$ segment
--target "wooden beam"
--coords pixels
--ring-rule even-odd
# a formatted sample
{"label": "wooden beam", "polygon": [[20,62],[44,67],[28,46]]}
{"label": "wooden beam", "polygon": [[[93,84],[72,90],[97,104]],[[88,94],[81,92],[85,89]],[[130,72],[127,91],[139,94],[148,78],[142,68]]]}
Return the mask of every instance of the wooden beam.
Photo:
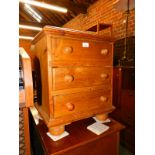
{"label": "wooden beam", "polygon": [[23,4],[20,4],[20,12],[19,10],[20,16],[20,24],[29,25],[37,26],[42,27],[46,25],[61,26],[67,22],[71,19],[75,17],[77,14],[82,13],[86,13],[87,9],[87,7],[83,4],[85,4],[84,1],[81,1],[79,4],[77,1],[65,0],[39,0],[40,2],[44,1],[46,3],[64,7],[68,9],[68,13],[66,14],[61,13],[45,9],[33,6],[37,11],[41,13],[43,19],[40,24],[28,14],[27,13],[23,8]]}
{"label": "wooden beam", "polygon": [[25,19],[25,20],[29,21],[33,21],[34,20],[33,17],[32,17],[26,13],[25,14],[25,10],[24,13],[20,8],[19,15]]}
{"label": "wooden beam", "polygon": [[47,24],[45,25],[54,25],[58,26],[62,24],[54,17],[56,16],[53,16],[53,12],[50,11],[46,9],[40,8],[35,8],[38,10],[42,13],[43,17],[43,20],[46,19],[45,23]]}
{"label": "wooden beam", "polygon": [[36,31],[24,29],[19,29],[19,35],[24,36],[32,36],[32,37],[36,36],[39,32],[40,31]]}
{"label": "wooden beam", "polygon": [[69,21],[66,17],[66,15],[62,14],[61,15],[59,14],[61,17],[65,22],[66,23]]}
{"label": "wooden beam", "polygon": [[19,24],[24,25],[34,26],[38,27],[42,27],[46,25],[46,23],[40,23],[32,21],[21,20],[20,19]]}
{"label": "wooden beam", "polygon": [[37,8],[34,7],[34,6],[31,8],[35,8],[36,11],[37,9],[37,13],[38,11],[42,17],[41,23],[42,22],[46,23],[46,25],[51,24],[50,20],[48,19],[46,11],[48,11],[42,8],[37,7]]}
{"label": "wooden beam", "polygon": [[55,13],[52,14],[56,17],[54,18],[57,19],[59,21],[60,25],[58,26],[62,26],[65,22],[61,17],[59,14]]}
{"label": "wooden beam", "polygon": [[26,19],[22,16],[21,15],[20,13],[19,15],[19,21],[24,20]]}
{"label": "wooden beam", "polygon": [[19,14],[27,21],[36,21],[31,15],[24,10],[24,6],[25,5],[21,4],[19,6]]}
{"label": "wooden beam", "polygon": [[83,13],[83,14],[87,13],[87,9],[84,5],[77,3],[75,3],[69,0],[44,0],[44,2],[49,4],[63,7],[67,8],[68,10],[76,12],[76,14]]}
{"label": "wooden beam", "polygon": [[75,18],[76,17],[76,13],[72,11],[68,11],[68,16],[72,16],[70,17]]}

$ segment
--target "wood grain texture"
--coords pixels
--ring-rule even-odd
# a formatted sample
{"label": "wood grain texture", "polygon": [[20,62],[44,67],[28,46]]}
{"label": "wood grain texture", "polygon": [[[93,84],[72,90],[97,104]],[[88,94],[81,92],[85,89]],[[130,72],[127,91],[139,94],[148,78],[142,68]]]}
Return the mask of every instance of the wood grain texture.
{"label": "wood grain texture", "polygon": [[[52,75],[51,73],[52,73],[49,69],[49,56],[50,58],[49,52],[46,48],[47,44],[47,39],[48,38],[44,37],[42,39],[38,41],[35,45],[34,51],[33,51],[35,56],[34,61],[33,60],[34,64],[35,72],[38,73],[38,69],[40,71],[40,75],[39,79],[42,79],[40,80],[41,90],[41,103],[39,104],[41,108],[48,116],[49,118],[50,116],[50,107],[49,103],[51,102],[52,105],[52,98],[50,97],[52,89],[51,85],[52,79],[51,80]],[[39,62],[39,66],[38,64]],[[52,110],[51,111],[52,113]]]}
{"label": "wood grain texture", "polygon": [[[120,130],[124,129],[124,126],[116,121],[112,119],[112,122],[107,124],[110,128],[109,130],[102,134],[98,136],[88,130],[87,131],[87,126],[95,122],[92,118],[88,118],[90,119],[86,119],[75,122],[67,126],[65,130],[69,132],[69,136],[55,142],[49,138],[46,134],[47,131],[48,133],[48,129],[44,122],[40,120],[38,125],[36,127],[35,123],[33,127],[32,129],[34,132],[34,128],[38,133],[39,138],[46,155],[78,155],[82,154],[97,155],[103,154],[108,155],[118,155],[119,149],[119,134]],[[32,123],[34,120],[31,119]]]}
{"label": "wood grain texture", "polygon": [[78,88],[94,86],[101,85],[111,85],[111,83],[112,77],[111,79],[112,73],[112,68],[110,67],[102,67],[104,68],[98,67],[65,67],[61,68],[53,68],[53,90],[60,90],[65,89]]}
{"label": "wood grain texture", "polygon": [[97,39],[99,41],[101,41],[109,43],[111,42],[111,44],[113,40],[114,41],[113,39],[108,39],[106,38],[105,40],[104,36],[100,36],[86,32],[87,31],[83,31],[72,29],[66,28],[62,28],[54,26],[44,26],[43,30],[38,33],[32,41],[32,44],[34,44],[43,37],[47,35],[54,36],[52,35],[56,36],[55,35],[60,37],[60,36],[75,38],[79,39],[83,38],[92,40],[96,40]]}
{"label": "wood grain texture", "polygon": [[[93,91],[82,93],[78,93],[67,95],[62,95],[54,97],[54,118],[60,117],[61,116],[74,114],[75,115],[80,115],[81,112],[86,112],[90,111],[94,109],[99,109],[103,107],[106,109],[110,109],[112,105],[110,104],[112,103],[111,98],[111,91],[109,90],[99,90],[97,91]],[[75,107],[72,110],[68,110],[67,105],[65,104],[70,103]],[[101,98],[102,97],[106,97],[107,99],[106,101],[102,101]]]}
{"label": "wood grain texture", "polygon": [[33,105],[33,89],[32,76],[31,61],[29,56],[25,50],[23,49],[25,48],[21,48],[19,49],[19,53],[21,60],[22,64],[21,68],[23,69],[23,73],[24,89],[21,89],[19,92],[19,108],[21,108],[23,112],[23,117],[24,129],[23,127],[24,133],[24,137],[25,145],[26,155],[30,155],[31,154],[30,141],[29,124],[29,118],[28,107],[34,106]]}
{"label": "wood grain texture", "polygon": [[[39,22],[25,10],[25,6],[24,3],[19,3],[19,23],[24,25],[39,26],[52,25],[56,26],[61,27],[66,23],[76,16],[80,13],[84,13],[84,15],[87,11],[87,8],[97,0],[85,0],[81,1],[77,0],[72,1],[68,0],[44,0],[44,3],[52,4],[53,5],[61,7],[60,6],[67,8],[67,13],[63,13],[58,11],[51,10],[39,7],[33,6],[31,6],[34,11],[39,14],[42,18],[43,19]],[[33,30],[29,30],[27,31],[23,31],[19,32],[23,35],[25,34],[26,36],[31,33],[31,34],[35,34],[35,30],[33,33]],[[42,0],[38,0],[41,2],[42,2]]]}
{"label": "wood grain texture", "polygon": [[[77,65],[84,66],[112,66],[113,61],[112,60],[112,44],[110,43],[106,43],[96,40],[80,39],[80,40],[72,38],[64,38],[64,40],[61,36],[59,37],[51,37],[52,47],[52,56],[53,60],[52,62],[52,66],[70,66],[71,64],[74,65],[79,66]],[[67,54],[66,50],[67,48],[71,50]],[[103,52],[103,50],[105,50],[108,52]],[[79,60],[80,57],[80,62]]]}
{"label": "wood grain texture", "polygon": [[33,105],[33,90],[32,75],[31,62],[30,58],[26,52],[23,48],[20,48],[20,49],[19,53],[21,57],[23,70],[24,76],[24,83],[25,99],[26,107],[34,106]]}
{"label": "wood grain texture", "polygon": [[19,39],[19,47],[20,47],[24,48],[28,55],[30,56],[32,69],[33,71],[34,66],[33,65],[33,61],[34,55],[30,48],[31,44],[31,42],[32,41],[28,40]]}
{"label": "wood grain texture", "polygon": [[112,112],[115,108],[116,107],[111,106],[110,108],[110,106],[107,108],[101,108],[103,109],[99,108],[95,109],[96,108],[92,109],[89,109],[89,111],[84,111],[80,112],[70,115],[65,115],[62,117],[54,118],[49,121],[48,122],[47,126],[50,127],[54,126],[58,126],[62,124],[68,125],[69,124],[76,121],[87,118],[95,116],[97,114],[105,114],[103,113],[107,114],[108,112],[108,114]]}
{"label": "wood grain texture", "polygon": [[[40,66],[34,71],[40,70],[40,83],[42,88],[41,92],[41,103],[36,104],[36,107],[45,121],[50,130],[51,127],[65,125],[78,120],[90,117],[97,114],[102,114],[110,112],[115,108],[112,105],[112,71],[113,49],[113,43],[105,40],[98,37],[85,32],[66,29],[54,27],[45,27],[36,37],[32,42],[34,54],[40,65],[33,65],[36,66]],[[36,63],[34,60],[34,64]],[[106,101],[102,100],[106,99]]]}

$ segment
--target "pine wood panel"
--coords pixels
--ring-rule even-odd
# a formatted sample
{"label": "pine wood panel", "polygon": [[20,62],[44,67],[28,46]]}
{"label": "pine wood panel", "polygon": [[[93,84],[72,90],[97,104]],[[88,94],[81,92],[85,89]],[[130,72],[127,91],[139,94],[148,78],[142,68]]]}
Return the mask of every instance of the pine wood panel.
{"label": "pine wood panel", "polygon": [[[113,47],[113,43],[109,41],[105,41],[102,37],[100,37],[81,31],[77,31],[70,29],[59,28],[57,27],[45,26],[42,30],[34,39],[32,42],[32,51],[35,55],[36,62],[34,60],[34,64],[37,62],[39,63],[38,67],[34,69],[36,73],[40,70],[41,99],[40,103],[36,104],[36,107],[45,121],[49,129],[49,131],[53,131],[54,128],[58,128],[75,121],[93,116],[97,114],[107,114],[111,112],[114,108],[112,105],[111,94],[112,96],[112,69]],[[72,76],[74,76],[73,81],[68,86],[63,79],[64,75],[70,73],[74,75],[70,76],[65,77],[66,80],[72,80]],[[109,73],[107,79],[101,79],[105,76],[103,72]],[[107,101],[105,101],[104,92],[108,97]],[[86,44],[82,48],[83,42]],[[67,45],[67,49],[63,50]],[[97,101],[102,99],[102,102]],[[103,102],[106,104],[100,104]],[[67,111],[66,106],[68,109]]]}
{"label": "pine wood panel", "polygon": [[35,55],[34,61],[34,66],[36,74],[38,74],[39,71],[40,73],[40,75],[37,75],[40,80],[41,89],[40,90],[41,100],[39,104],[40,106],[45,112],[48,116],[49,118],[50,114],[50,107],[49,103],[53,104],[52,103],[52,100],[49,99],[51,99],[50,94],[51,96],[51,81],[52,79],[48,77],[52,77],[52,75],[48,75],[51,73],[49,69],[49,54],[47,50],[46,49],[47,41],[46,37],[44,37],[36,43],[35,47],[35,51],[38,51],[36,52],[32,51]]}
{"label": "pine wood panel", "polygon": [[[92,118],[81,120],[73,123],[66,126],[66,131],[70,133],[70,135],[60,140],[55,142],[48,137],[46,133],[48,132],[48,129],[42,120],[41,122],[41,119],[39,125],[36,126],[32,117],[31,118],[32,125],[33,123],[32,131],[37,131],[38,135],[38,137],[34,134],[32,134],[32,143],[34,144],[36,139],[37,138],[41,145],[42,146],[44,151],[45,151],[44,154],[49,155],[77,155],[81,154],[92,155],[118,155],[119,153],[119,134],[120,130],[124,129],[124,126],[116,121],[112,119],[112,123],[107,123],[108,126],[110,126],[110,129],[104,133],[98,136],[88,130],[87,131],[87,126],[95,122]],[[38,152],[38,148],[36,145],[33,145],[36,152],[41,153],[39,152]]]}
{"label": "pine wood panel", "polygon": [[[29,125],[29,118],[28,107],[33,106],[33,90],[32,75],[31,62],[30,58],[26,52],[23,48],[20,48],[19,51],[21,63],[21,66],[20,66],[23,70],[23,76],[24,86],[24,90],[20,90],[19,95],[19,111],[21,115],[21,117],[19,114],[20,119],[19,124],[20,126],[19,131],[22,132],[20,133],[24,132],[22,135],[21,133],[19,139],[20,138],[24,140],[23,141],[25,142],[25,153],[26,155],[30,155],[31,154],[30,143]],[[22,146],[22,143],[19,144]],[[19,148],[22,149],[22,147]],[[21,140],[20,142],[22,142]]]}
{"label": "pine wood panel", "polygon": [[[113,62],[112,61],[112,44],[108,43],[101,42],[92,40],[83,39],[79,40],[72,38],[71,39],[67,38],[57,38],[52,36],[51,38],[52,48],[52,53],[53,59],[52,64],[53,66],[68,65],[72,64],[73,65],[78,65],[93,66],[97,65],[100,66],[111,66]],[[80,62],[79,60],[80,57]],[[105,50],[105,54],[104,52]],[[107,50],[107,54],[106,52]]]}
{"label": "pine wood panel", "polygon": [[56,96],[54,98],[54,117],[60,117],[60,116],[73,114],[78,115],[78,113],[85,112],[85,111],[88,112],[93,110],[94,109],[99,109],[103,107],[106,109],[110,108],[112,107],[111,96],[111,90],[96,90],[98,91],[93,91],[82,93],[77,93],[68,95],[64,95]]}
{"label": "pine wood panel", "polygon": [[25,106],[28,107],[33,106],[33,86],[32,79],[32,75],[31,71],[32,71],[31,67],[31,63],[30,58],[26,52],[23,48],[20,48],[20,54],[22,61],[22,63],[23,67],[22,65],[24,72],[24,83],[25,99],[25,104],[26,102]]}
{"label": "pine wood panel", "polygon": [[31,44],[31,41],[29,40],[24,40],[20,39],[19,42],[19,47],[23,47],[27,53],[30,57],[31,59],[30,58],[31,62],[32,70],[34,69],[33,58],[34,60],[34,54],[35,53],[31,52],[30,48]]}
{"label": "pine wood panel", "polygon": [[98,67],[69,67],[65,68],[55,68],[51,69],[53,70],[53,90],[69,89],[74,88],[86,87],[100,85],[109,85],[111,84],[112,68],[110,67],[102,67],[104,68]]}

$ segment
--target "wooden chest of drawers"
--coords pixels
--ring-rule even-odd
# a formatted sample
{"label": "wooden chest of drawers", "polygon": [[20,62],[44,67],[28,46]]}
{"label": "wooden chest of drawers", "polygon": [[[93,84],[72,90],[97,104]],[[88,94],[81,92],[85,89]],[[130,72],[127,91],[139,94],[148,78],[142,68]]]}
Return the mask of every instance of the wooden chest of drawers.
{"label": "wooden chest of drawers", "polygon": [[99,119],[105,119],[108,113],[112,111],[114,108],[112,105],[112,73],[113,51],[113,43],[109,41],[105,41],[101,38],[84,32],[61,28],[52,27],[46,26],[35,38],[32,42],[31,49],[35,56],[33,61],[35,70],[34,79],[34,86],[37,91],[37,102],[35,105],[45,122],[48,127],[51,134],[56,135],[61,134],[64,130],[64,126],[74,121],[90,117],[95,115]]}

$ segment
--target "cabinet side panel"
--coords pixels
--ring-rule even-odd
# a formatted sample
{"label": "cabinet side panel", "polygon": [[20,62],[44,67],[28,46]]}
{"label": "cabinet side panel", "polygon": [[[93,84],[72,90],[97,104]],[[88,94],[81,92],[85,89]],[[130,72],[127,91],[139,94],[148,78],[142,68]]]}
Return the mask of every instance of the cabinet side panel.
{"label": "cabinet side panel", "polygon": [[40,63],[39,64],[40,75],[40,90],[38,91],[42,91],[40,93],[41,97],[41,101],[40,103],[35,105],[41,114],[46,120],[49,119],[50,115],[50,113],[49,106],[50,102],[49,93],[50,95],[49,89],[49,85],[48,78],[49,80],[48,74],[49,68],[49,57],[47,47],[47,37],[45,36],[40,39],[40,40],[35,43],[35,49],[34,51],[35,57],[34,61],[35,71],[37,75],[36,62]]}

